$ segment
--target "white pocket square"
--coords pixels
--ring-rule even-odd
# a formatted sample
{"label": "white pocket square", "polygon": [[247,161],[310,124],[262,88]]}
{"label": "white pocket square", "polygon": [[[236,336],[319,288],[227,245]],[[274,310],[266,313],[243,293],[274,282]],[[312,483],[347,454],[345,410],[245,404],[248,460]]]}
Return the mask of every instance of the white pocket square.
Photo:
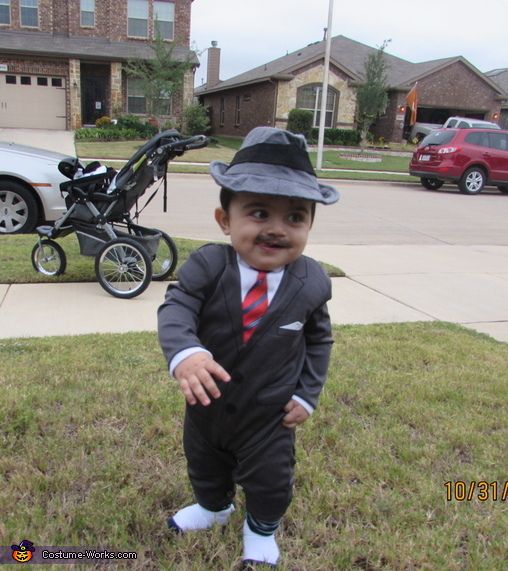
{"label": "white pocket square", "polygon": [[280,326],[280,329],[290,330],[297,331],[301,330],[303,327],[303,323],[299,322],[300,321],[296,321],[292,323],[286,325]]}

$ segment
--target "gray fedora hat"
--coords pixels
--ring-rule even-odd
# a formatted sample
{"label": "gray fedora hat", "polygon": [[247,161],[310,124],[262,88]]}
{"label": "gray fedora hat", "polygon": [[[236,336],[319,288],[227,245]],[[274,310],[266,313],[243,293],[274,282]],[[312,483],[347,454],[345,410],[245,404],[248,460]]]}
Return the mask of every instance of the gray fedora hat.
{"label": "gray fedora hat", "polygon": [[219,186],[235,192],[244,192],[300,198],[325,204],[338,202],[339,194],[335,188],[319,183],[308,156],[304,137],[284,130],[270,127],[257,127],[246,136],[240,148],[229,165],[219,161],[212,161],[210,165],[210,173]]}

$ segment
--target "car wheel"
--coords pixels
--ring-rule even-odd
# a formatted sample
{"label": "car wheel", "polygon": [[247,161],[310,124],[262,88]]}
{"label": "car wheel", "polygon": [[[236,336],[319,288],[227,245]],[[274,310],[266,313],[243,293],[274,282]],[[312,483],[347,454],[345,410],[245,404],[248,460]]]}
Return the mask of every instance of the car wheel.
{"label": "car wheel", "polygon": [[422,177],[420,180],[422,185],[427,189],[432,190],[436,190],[442,187],[444,183],[445,182],[437,179]]}
{"label": "car wheel", "polygon": [[508,186],[505,186],[501,185],[497,187],[500,192],[504,194],[508,194]]}
{"label": "car wheel", "polygon": [[471,167],[465,171],[459,183],[459,188],[462,193],[469,194],[477,194],[481,192],[485,185],[486,181],[486,174],[481,168],[477,167]]}
{"label": "car wheel", "polygon": [[0,181],[0,234],[27,233],[33,230],[37,222],[39,214],[37,203],[35,199],[28,189],[16,182],[12,181]]}

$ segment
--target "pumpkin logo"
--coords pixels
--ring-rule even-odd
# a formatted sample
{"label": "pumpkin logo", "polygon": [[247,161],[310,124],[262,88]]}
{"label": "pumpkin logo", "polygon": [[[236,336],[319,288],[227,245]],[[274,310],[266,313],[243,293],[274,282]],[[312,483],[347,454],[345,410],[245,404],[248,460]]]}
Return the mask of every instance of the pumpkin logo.
{"label": "pumpkin logo", "polygon": [[19,545],[11,545],[12,554],[12,558],[17,562],[22,563],[26,563],[32,559],[35,549],[32,542],[26,539],[21,541]]}

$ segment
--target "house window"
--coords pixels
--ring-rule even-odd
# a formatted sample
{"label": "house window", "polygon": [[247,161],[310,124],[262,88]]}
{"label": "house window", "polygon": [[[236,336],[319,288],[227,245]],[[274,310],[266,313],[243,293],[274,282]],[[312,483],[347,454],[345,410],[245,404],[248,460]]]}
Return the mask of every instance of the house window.
{"label": "house window", "polygon": [[174,3],[172,2],[161,0],[155,0],[153,6],[154,28],[154,36],[159,35],[162,40],[173,40],[174,36]]}
{"label": "house window", "polygon": [[222,127],[224,126],[225,118],[225,99],[222,97],[220,100],[220,110],[219,114],[220,126]]}
{"label": "house window", "polygon": [[81,25],[83,27],[95,27],[95,0],[81,0],[81,13],[80,11]]}
{"label": "house window", "polygon": [[17,82],[17,77],[14,75],[7,75],[5,76],[6,82],[6,84],[16,84]]}
{"label": "house window", "polygon": [[56,87],[59,88],[63,87],[63,85],[62,78],[53,78],[52,77],[51,82],[52,87]]}
{"label": "house window", "polygon": [[38,0],[20,0],[20,20],[22,26],[31,27],[38,27]]}
{"label": "house window", "polygon": [[11,23],[10,18],[10,0],[0,0],[0,24],[7,24],[9,25]]}
{"label": "house window", "polygon": [[31,85],[31,77],[29,76],[21,76],[20,79],[20,84],[23,85]]}
{"label": "house window", "polygon": [[240,96],[236,96],[235,109],[235,126],[239,126],[240,124]]}
{"label": "house window", "polygon": [[37,77],[37,85],[40,86],[48,86],[48,78],[46,77]]}
{"label": "house window", "polygon": [[146,114],[146,99],[142,89],[142,84],[141,80],[134,78],[128,78],[127,85],[127,105],[129,113],[142,114]]}
{"label": "house window", "polygon": [[128,0],[128,36],[145,38],[148,37],[148,0]]}
{"label": "house window", "polygon": [[[297,98],[296,107],[298,108],[310,110],[313,114],[313,127],[319,127],[320,118],[321,100],[322,87],[321,84],[308,84],[297,89]],[[326,106],[325,127],[333,127],[335,114],[338,100],[338,92],[329,86]]]}

